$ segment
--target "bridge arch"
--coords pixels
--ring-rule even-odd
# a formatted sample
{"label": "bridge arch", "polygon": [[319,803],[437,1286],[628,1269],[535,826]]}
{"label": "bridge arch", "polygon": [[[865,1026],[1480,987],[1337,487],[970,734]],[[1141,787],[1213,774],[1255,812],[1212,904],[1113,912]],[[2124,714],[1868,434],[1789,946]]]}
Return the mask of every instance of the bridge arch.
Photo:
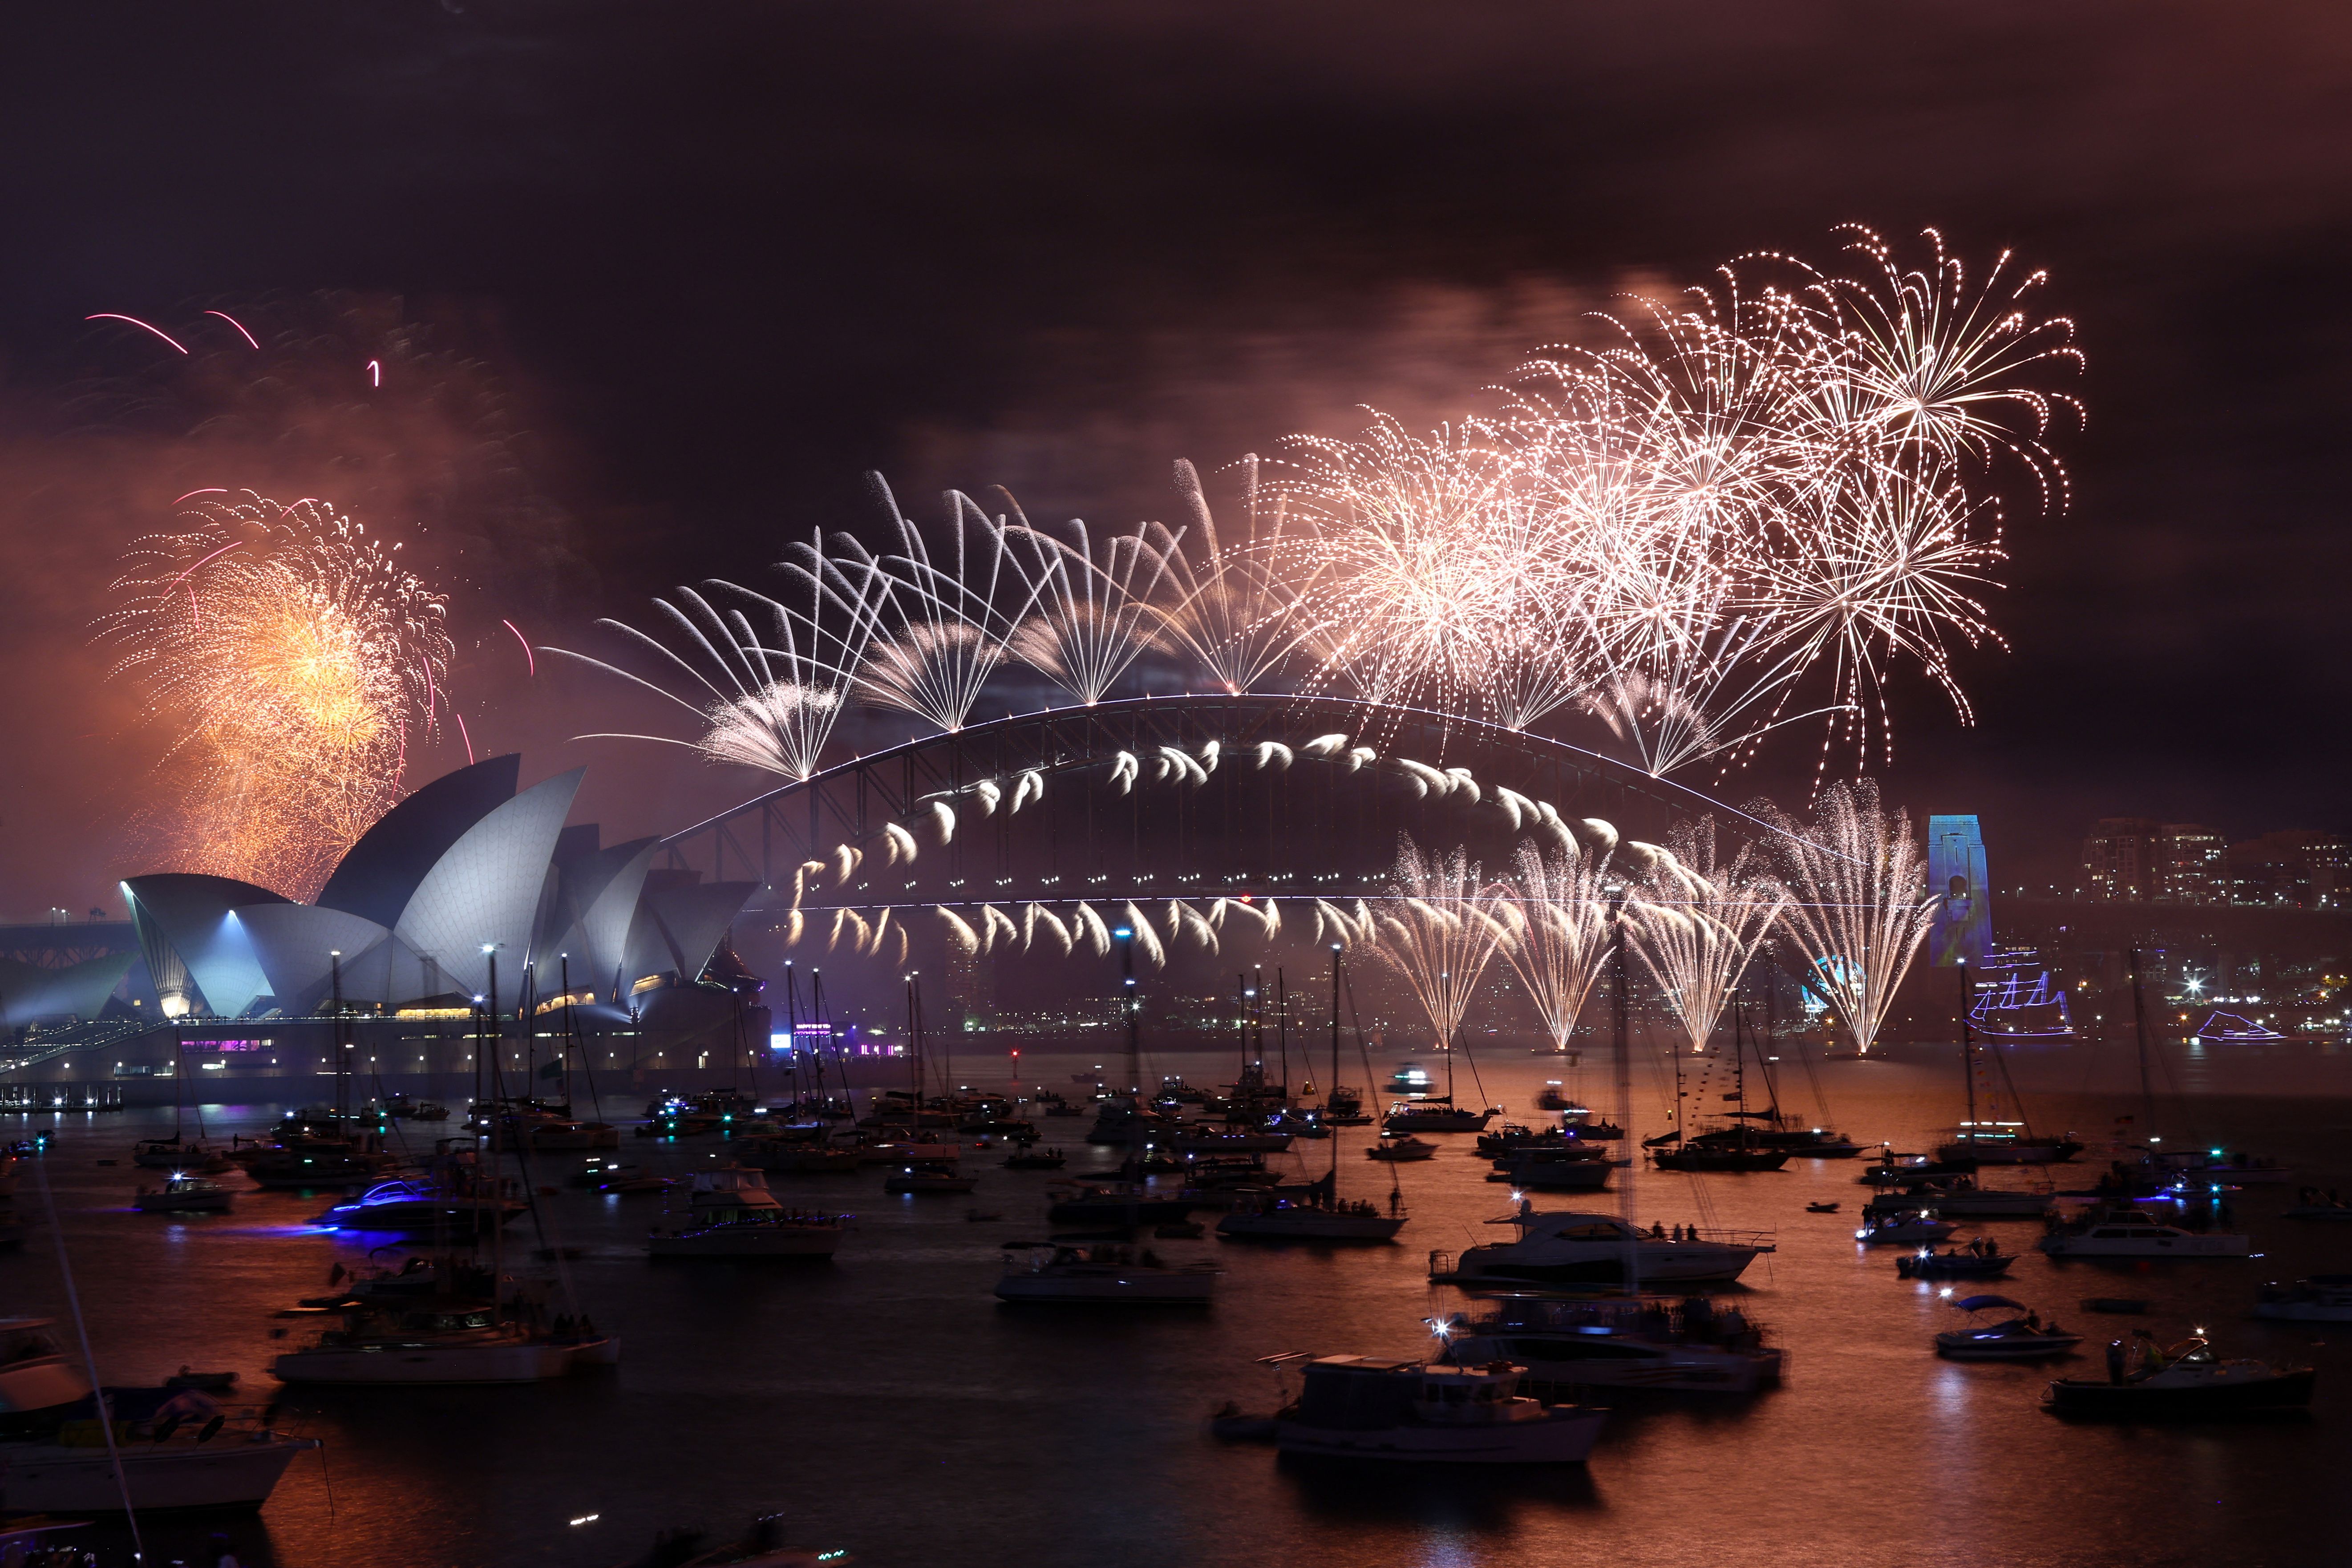
{"label": "bridge arch", "polygon": [[1445,714],[1328,695],[1222,694],[1138,698],[1015,715],[905,742],[783,785],[663,840],[667,863],[758,885],[744,917],[835,921],[845,908],[868,922],[886,910],[1163,900],[1351,899],[1379,893],[1403,831],[1430,844],[1464,843],[1498,870],[1517,837],[1571,831],[1575,819],[1604,818],[1629,838],[1661,838],[1674,821],[1701,812],[1746,818],[1721,800],[1566,743]]}

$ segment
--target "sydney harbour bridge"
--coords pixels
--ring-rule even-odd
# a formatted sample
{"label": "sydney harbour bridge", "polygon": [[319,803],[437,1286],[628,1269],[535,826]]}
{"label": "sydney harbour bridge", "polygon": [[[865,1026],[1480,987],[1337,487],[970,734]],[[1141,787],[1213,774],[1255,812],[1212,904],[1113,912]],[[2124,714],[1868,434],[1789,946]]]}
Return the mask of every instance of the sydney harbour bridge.
{"label": "sydney harbour bridge", "polygon": [[739,942],[764,929],[799,951],[924,952],[953,921],[992,947],[999,931],[1034,946],[1033,905],[1083,942],[1086,909],[1116,926],[1134,905],[1171,954],[1185,947],[1194,912],[1216,930],[1314,931],[1316,900],[1342,909],[1389,896],[1401,833],[1433,850],[1461,848],[1498,873],[1521,839],[1591,837],[1595,819],[1629,839],[1659,839],[1679,819],[1740,814],[1694,790],[1564,742],[1447,714],[1331,695],[1213,694],[1135,698],[1014,715],[888,747],[780,787],[666,838],[664,862],[709,879],[758,884],[737,925]]}

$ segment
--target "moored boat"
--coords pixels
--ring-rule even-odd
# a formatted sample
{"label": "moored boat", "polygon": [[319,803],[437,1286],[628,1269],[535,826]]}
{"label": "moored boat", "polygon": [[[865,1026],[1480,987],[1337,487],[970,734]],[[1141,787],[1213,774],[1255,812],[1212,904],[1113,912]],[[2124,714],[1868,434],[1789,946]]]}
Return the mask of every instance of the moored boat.
{"label": "moored boat", "polygon": [[1494,1464],[1569,1464],[1585,1461],[1606,1418],[1602,1411],[1571,1404],[1549,1406],[1517,1392],[1526,1369],[1506,1360],[1475,1367],[1349,1355],[1298,1355],[1265,1359],[1271,1364],[1297,1365],[1304,1375],[1301,1394],[1276,1417],[1276,1444],[1282,1453],[1297,1456],[1396,1463]]}
{"label": "moored boat", "polygon": [[134,1208],[143,1213],[228,1213],[234,1208],[234,1191],[217,1182],[199,1176],[174,1175],[159,1188],[141,1187],[131,1202]]}
{"label": "moored boat", "polygon": [[618,1343],[586,1327],[559,1336],[503,1318],[499,1309],[486,1302],[443,1301],[406,1307],[394,1312],[353,1312],[342,1329],[325,1331],[310,1344],[278,1356],[271,1374],[283,1383],[327,1385],[429,1385],[529,1383],[562,1376],[582,1367],[617,1362]]}
{"label": "moored boat", "polygon": [[2299,1279],[2288,1286],[2271,1281],[2260,1288],[2252,1312],[2254,1317],[2274,1321],[2352,1322],[2352,1274],[2320,1274]]}
{"label": "moored boat", "polygon": [[999,1300],[1018,1303],[1170,1305],[1209,1305],[1220,1270],[1206,1264],[1169,1267],[1150,1249],[1138,1249],[1117,1244],[1077,1246],[1051,1243],[1005,1242],[1006,1270],[993,1290]]}
{"label": "moored boat", "polygon": [[1582,1301],[1507,1293],[1483,1299],[1468,1310],[1431,1322],[1444,1360],[1470,1366],[1505,1358],[1525,1364],[1524,1386],[1540,1396],[1592,1386],[1748,1396],[1781,1380],[1783,1354],[1739,1307],[1717,1308],[1708,1299]]}
{"label": "moored boat", "polygon": [[688,1196],[688,1207],[679,1224],[649,1231],[647,1251],[656,1258],[727,1257],[731,1258],[830,1258],[838,1249],[848,1216],[786,1208],[769,1192],[760,1173],[732,1166],[694,1174]]}
{"label": "moored boat", "polygon": [[2052,1257],[2188,1258],[2245,1257],[2252,1248],[2249,1236],[2227,1231],[2193,1231],[2163,1222],[2156,1217],[2136,1209],[2116,1209],[2100,1207],[2070,1222],[2051,1221],[2051,1229],[2035,1245]]}
{"label": "moored boat", "polygon": [[2108,1346],[2105,1379],[2059,1379],[2047,1385],[2044,1406],[2055,1414],[2112,1419],[2193,1418],[2307,1407],[2316,1381],[2314,1367],[2276,1367],[2254,1358],[2219,1358],[2201,1333],[2163,1350],[2143,1331],[2137,1331],[2133,1352],[2118,1340]]}
{"label": "moored boat", "polygon": [[379,1183],[356,1197],[333,1206],[317,1217],[317,1224],[334,1229],[413,1236],[475,1237],[497,1230],[521,1214],[527,1206],[514,1192],[512,1181],[461,1175],[452,1170],[436,1177],[398,1179]]}
{"label": "moored boat", "polygon": [[1367,1158],[1392,1162],[1417,1162],[1433,1158],[1437,1151],[1437,1145],[1410,1134],[1400,1136],[1385,1136],[1364,1150]]}
{"label": "moored boat", "polygon": [[[1950,1305],[1970,1315],[1971,1322],[1966,1328],[1940,1333],[1934,1337],[1937,1354],[1954,1361],[2019,1361],[2042,1359],[2070,1354],[2084,1337],[2067,1332],[2055,1322],[2042,1323],[2035,1312],[2008,1297],[1981,1293],[1956,1300]],[[1977,1313],[2000,1310],[2021,1314],[1987,1324],[1977,1322]]]}
{"label": "moored boat", "polygon": [[1519,1235],[1513,1241],[1473,1246],[1458,1255],[1438,1252],[1430,1254],[1430,1278],[1436,1282],[1502,1284],[1608,1283],[1623,1281],[1629,1259],[1641,1284],[1687,1285],[1733,1281],[1759,1255],[1776,1250],[1766,1232],[1700,1231],[1695,1228],[1654,1227],[1645,1232],[1615,1216],[1580,1212],[1537,1212],[1529,1200],[1514,1212],[1486,1223],[1517,1227]]}
{"label": "moored boat", "polygon": [[60,1352],[47,1319],[0,1318],[0,1510],[12,1513],[120,1513],[126,1484],[132,1507],[142,1511],[258,1508],[295,1458],[318,1447],[314,1440],[282,1437],[258,1419],[234,1417],[195,1387],[109,1387],[102,1392],[105,1414],[118,1441],[110,1454],[89,1382]]}

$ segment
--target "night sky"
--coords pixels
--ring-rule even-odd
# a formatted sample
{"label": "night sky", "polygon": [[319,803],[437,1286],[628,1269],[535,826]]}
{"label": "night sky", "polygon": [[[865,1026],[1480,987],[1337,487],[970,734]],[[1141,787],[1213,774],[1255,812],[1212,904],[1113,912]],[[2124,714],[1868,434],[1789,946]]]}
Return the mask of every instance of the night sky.
{"label": "night sky", "polygon": [[[2345,423],[2352,203],[2352,15],[2340,6],[1412,4],[416,4],[71,6],[19,9],[7,39],[0,187],[0,602],[2,917],[109,901],[152,747],[87,639],[113,557],[197,483],[333,497],[400,533],[455,597],[465,708],[477,747],[526,750],[525,778],[591,761],[586,809],[627,831],[662,831],[758,787],[674,756],[562,742],[610,716],[576,677],[525,679],[507,618],[541,643],[590,646],[589,621],[702,576],[754,577],[808,528],[867,525],[860,473],[884,469],[919,517],[940,487],[1007,484],[1039,518],[1168,517],[1171,459],[1214,469],[1296,431],[1345,434],[1370,402],[1421,425],[1446,417],[1620,288],[1686,281],[1751,248],[1829,256],[1840,221],[1907,235],[1932,223],[1978,267],[2006,246],[2053,275],[2045,302],[2079,321],[2090,427],[2063,439],[2076,499],[2060,517],[2013,512],[1999,622],[2011,645],[1961,660],[1980,723],[1964,730],[1932,690],[1905,687],[1889,796],[1916,810],[1984,812],[1997,883],[2057,868],[2091,816],[2205,820],[2237,836],[2285,826],[2352,827],[2345,802]],[[215,342],[184,364],[92,311],[186,323],[216,304],[303,332],[295,359],[251,382]],[[1722,792],[1794,791],[1811,758],[1804,742]],[[388,366],[382,395],[360,395],[368,359]]]}

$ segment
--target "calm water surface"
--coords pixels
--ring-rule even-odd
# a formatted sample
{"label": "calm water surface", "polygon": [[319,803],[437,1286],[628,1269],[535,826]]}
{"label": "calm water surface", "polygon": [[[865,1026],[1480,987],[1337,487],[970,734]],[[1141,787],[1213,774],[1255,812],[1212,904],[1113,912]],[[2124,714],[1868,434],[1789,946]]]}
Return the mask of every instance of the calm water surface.
{"label": "calm water surface", "polygon": [[[1414,1355],[1428,1344],[1421,1320],[1455,1298],[1425,1283],[1425,1252],[1474,1244],[1508,1201],[1463,1137],[1402,1175],[1413,1218],[1396,1246],[1358,1250],[1165,1241],[1167,1255],[1215,1258],[1228,1271],[1213,1311],[1097,1315],[1003,1309],[992,1298],[999,1239],[1039,1232],[1045,1174],[1004,1172],[984,1153],[973,1197],[886,1198],[879,1175],[772,1178],[784,1197],[856,1210],[860,1222],[831,1267],[650,1264],[638,1241],[664,1200],[562,1194],[546,1205],[580,1301],[625,1347],[619,1368],[536,1388],[289,1395],[282,1419],[326,1445],[293,1469],[260,1517],[233,1528],[247,1561],[289,1568],[599,1567],[635,1558],[658,1528],[691,1521],[730,1531],[756,1512],[784,1511],[800,1542],[845,1548],[868,1565],[1177,1565],[1554,1564],[1566,1557],[1660,1567],[1744,1561],[1850,1564],[2314,1564],[2352,1557],[2352,1501],[2340,1483],[2352,1430],[2352,1328],[2257,1324],[2245,1312],[2260,1281],[2352,1269],[2352,1234],[2277,1219],[2294,1188],[2250,1188],[2234,1202],[2263,1258],[2157,1266],[2059,1264],[2028,1251],[2002,1290],[2093,1335],[2079,1370],[2135,1321],[2081,1314],[2082,1296],[2147,1295],[2162,1338],[2204,1323],[2227,1351],[2319,1364],[2320,1395],[2310,1419],[2225,1427],[2123,1427],[2062,1425],[2037,1408],[2046,1368],[1940,1364],[1927,1343],[1956,1313],[1853,1243],[1856,1163],[1797,1161],[1779,1175],[1635,1177],[1639,1218],[1772,1229],[1780,1250],[1751,1268],[1739,1296],[1790,1353],[1786,1386],[1748,1404],[1661,1400],[1621,1408],[1583,1471],[1361,1476],[1282,1464],[1268,1448],[1210,1442],[1202,1420],[1222,1398],[1269,1406],[1275,1384],[1253,1358],[1285,1350]],[[183,1364],[236,1368],[259,1391],[272,1353],[318,1324],[270,1315],[363,1257],[362,1244],[305,1228],[319,1197],[249,1192],[234,1216],[181,1222],[131,1213],[128,1145],[170,1113],[67,1120],[46,1166],[105,1378],[152,1382]],[[2157,1116],[2171,1136],[2250,1147],[2294,1162],[2309,1181],[2352,1187],[2352,1058],[2175,1064]],[[1837,1126],[1914,1149],[1957,1118],[1958,1079],[1941,1056],[1822,1067]],[[2103,1141],[2141,1103],[2130,1065],[2080,1049],[2017,1062],[2035,1117]],[[0,1265],[0,1309],[54,1312],[63,1301],[47,1225]],[[1482,1063],[1490,1096],[1523,1107],[1552,1070],[1524,1055]],[[628,1140],[626,1156],[682,1169],[712,1160],[715,1144]],[[1340,1148],[1343,1191],[1383,1197],[1386,1172],[1362,1157],[1360,1130]],[[155,1524],[150,1562],[191,1550],[210,1528]],[[1663,1126],[1664,1092],[1647,1081],[1635,1092],[1636,1133]],[[1076,1172],[1116,1156],[1082,1148],[1082,1121],[1060,1122]],[[261,1124],[273,1106],[214,1110],[211,1131]],[[1994,1221],[2006,1247],[2030,1247],[2033,1222]],[[1163,1061],[1206,1082],[1224,1060]],[[44,1212],[29,1176],[19,1207]],[[974,1203],[1005,1220],[968,1223]]]}

